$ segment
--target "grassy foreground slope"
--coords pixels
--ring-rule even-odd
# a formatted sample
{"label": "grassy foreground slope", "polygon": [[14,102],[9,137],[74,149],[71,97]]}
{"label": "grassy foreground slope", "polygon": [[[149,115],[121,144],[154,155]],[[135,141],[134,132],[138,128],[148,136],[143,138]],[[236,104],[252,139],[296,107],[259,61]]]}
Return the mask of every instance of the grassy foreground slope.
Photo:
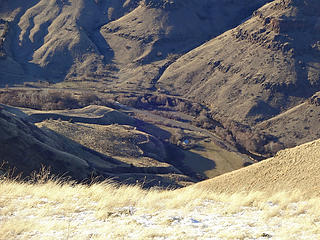
{"label": "grassy foreground slope", "polygon": [[50,181],[46,183],[30,184],[1,180],[0,185],[0,239],[143,239],[286,239],[319,239],[320,231],[319,198],[306,199],[302,194],[280,192],[272,195],[255,192],[248,194],[217,194],[203,188],[187,188],[182,191],[168,191],[142,190],[136,186],[116,186],[106,183],[89,185],[73,185]]}
{"label": "grassy foreground slope", "polygon": [[[320,235],[319,192],[317,175],[319,171],[317,160],[319,156],[320,140],[294,148],[282,151],[274,158],[232,173],[221,176],[214,179],[179,190],[143,190],[138,186],[121,186],[106,182],[97,184],[86,185],[69,183],[58,180],[50,179],[44,174],[36,181],[25,183],[4,178],[0,178],[0,239],[267,239],[319,239]],[[227,191],[221,194],[216,191]]]}

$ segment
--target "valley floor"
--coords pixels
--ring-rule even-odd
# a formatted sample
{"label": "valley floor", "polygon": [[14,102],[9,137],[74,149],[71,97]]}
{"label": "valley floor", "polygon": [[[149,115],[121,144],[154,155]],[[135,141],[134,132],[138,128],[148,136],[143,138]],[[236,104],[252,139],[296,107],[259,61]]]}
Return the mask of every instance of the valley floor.
{"label": "valley floor", "polygon": [[0,182],[0,239],[123,239],[320,239],[320,200],[315,198],[304,199],[303,195],[298,193],[278,193],[271,196],[259,192],[246,194],[242,193],[230,195],[215,194],[196,185],[188,188],[176,190],[142,190],[137,186],[117,186],[111,183],[94,184],[90,186],[70,184],[51,181],[44,183],[30,184],[4,180]]}

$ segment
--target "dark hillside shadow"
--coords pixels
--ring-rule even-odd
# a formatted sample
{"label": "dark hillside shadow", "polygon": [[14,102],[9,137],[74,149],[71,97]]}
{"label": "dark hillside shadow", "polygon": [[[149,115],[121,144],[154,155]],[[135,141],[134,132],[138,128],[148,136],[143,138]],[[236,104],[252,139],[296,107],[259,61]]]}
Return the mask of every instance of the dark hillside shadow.
{"label": "dark hillside shadow", "polygon": [[171,137],[171,133],[156,126],[150,123],[148,123],[138,119],[135,119],[136,121],[135,125],[139,131],[145,132],[156,137],[157,138],[162,141],[166,141],[167,140]]}
{"label": "dark hillside shadow", "polygon": [[204,172],[208,170],[211,170],[216,168],[216,163],[212,160],[204,157],[198,154],[192,152],[188,150],[184,150],[175,145],[174,145],[170,143],[166,143],[165,145],[167,154],[167,162],[172,165],[178,169],[186,175],[190,176],[199,181],[207,179]]}
{"label": "dark hillside shadow", "polygon": [[[60,141],[70,143],[74,147],[78,147],[89,154],[97,157],[106,162],[117,165],[121,165],[125,166],[126,165],[130,166],[129,165],[120,161],[89,148],[81,144],[54,131],[46,127],[42,127],[41,130],[45,133],[47,137],[51,139],[53,136]],[[89,165],[91,167],[94,169],[98,169],[97,168],[94,163],[90,162],[90,159],[84,159],[79,152],[75,149],[68,146],[63,145],[61,150],[67,152],[80,158],[85,160]],[[36,138],[42,142],[46,142],[46,139],[38,135],[32,135]]]}
{"label": "dark hillside shadow", "polygon": [[97,29],[92,33],[87,34],[88,38],[94,43],[100,53],[100,54],[104,56],[103,63],[106,64],[111,64],[114,57],[114,52],[110,46],[100,32],[100,28],[98,29]]}

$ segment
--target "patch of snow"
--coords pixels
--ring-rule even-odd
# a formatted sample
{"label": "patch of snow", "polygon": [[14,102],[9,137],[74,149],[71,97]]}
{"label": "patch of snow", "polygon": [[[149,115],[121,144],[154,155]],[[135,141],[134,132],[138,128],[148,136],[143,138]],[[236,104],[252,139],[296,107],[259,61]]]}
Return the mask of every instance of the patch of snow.
{"label": "patch of snow", "polygon": [[[140,237],[141,231],[161,233],[165,235],[155,235],[152,239],[164,239],[168,240],[175,239],[178,235],[185,239],[199,239],[203,240],[208,239],[212,240],[229,239],[263,240],[270,239],[282,239],[278,232],[286,230],[290,231],[290,228],[297,229],[304,229],[304,223],[303,219],[309,217],[304,213],[299,214],[299,209],[304,203],[302,202],[289,204],[287,208],[296,213],[293,217],[285,216],[285,223],[280,209],[278,214],[265,218],[265,212],[257,207],[251,206],[243,206],[228,213],[228,203],[206,200],[189,211],[181,209],[163,209],[162,211],[154,212],[150,209],[141,209],[131,206],[119,208],[115,208],[109,218],[102,220],[97,217],[95,210],[86,210],[80,206],[73,212],[66,214],[61,213],[49,216],[37,216],[34,212],[25,218],[39,221],[39,225],[49,225],[55,222],[67,224],[69,227],[63,230],[57,230],[53,229],[49,231],[43,232],[37,229],[30,232],[26,232],[21,235],[22,239],[64,239],[68,236],[69,239],[89,239],[93,236],[106,237],[105,239],[116,239],[114,232],[120,229],[130,229],[126,234],[125,239],[136,239]],[[320,239],[320,236],[306,229],[292,233],[292,239]],[[0,223],[6,219],[19,217],[19,215],[25,216],[26,212],[14,212],[9,216],[0,216]],[[278,208],[278,205],[272,202],[265,202],[266,206],[272,210]],[[48,203],[48,199],[40,199],[41,204]],[[56,204],[53,208],[57,208],[60,206]],[[320,227],[320,221],[315,223]]]}

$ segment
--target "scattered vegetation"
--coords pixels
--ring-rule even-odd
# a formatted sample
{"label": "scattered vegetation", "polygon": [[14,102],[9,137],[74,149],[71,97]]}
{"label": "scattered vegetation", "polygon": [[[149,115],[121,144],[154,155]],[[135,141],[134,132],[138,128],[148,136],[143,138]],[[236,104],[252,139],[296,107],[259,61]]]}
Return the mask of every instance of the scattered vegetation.
{"label": "scattered vegetation", "polygon": [[283,144],[274,136],[266,134],[262,132],[256,132],[248,126],[235,121],[226,119],[225,121],[221,121],[223,125],[215,127],[215,131],[222,139],[235,146],[240,150],[245,151],[249,151],[247,152],[257,155],[254,157],[259,159],[259,154],[262,158],[271,157],[280,150],[284,148]]}
{"label": "scattered vegetation", "polygon": [[198,103],[194,103],[188,100],[165,95],[163,94],[148,94],[140,95],[130,94],[128,95],[119,95],[115,100],[123,104],[136,108],[147,110],[152,110],[154,113],[169,119],[180,121],[185,121],[178,115],[174,113],[179,112],[193,116],[192,124],[199,127],[215,132],[221,139],[238,148],[241,152],[246,153],[259,160],[272,156],[280,150],[284,148],[284,145],[274,136],[261,132],[257,132],[248,126],[229,119],[223,119],[215,120],[209,109],[204,105]]}
{"label": "scattered vegetation", "polygon": [[177,7],[177,1],[171,0],[163,0],[159,1],[149,0],[142,0],[141,2],[140,0],[140,5],[143,6],[150,8],[156,8],[171,9]]}
{"label": "scattered vegetation", "polygon": [[320,106],[320,96],[319,92],[313,95],[313,96],[308,99],[309,103],[314,105],[316,106]]}
{"label": "scattered vegetation", "polygon": [[115,107],[109,100],[99,98],[97,95],[87,92],[82,92],[77,94],[66,91],[52,90],[4,90],[0,92],[0,103],[5,104],[12,106],[30,108],[38,110],[57,110],[70,109],[81,108],[90,105],[97,105],[110,106]]}
{"label": "scattered vegetation", "polygon": [[90,105],[100,105],[114,108],[118,108],[114,101],[119,102],[127,106],[145,110],[151,111],[155,114],[178,121],[186,121],[176,113],[183,113],[194,117],[190,123],[198,127],[206,129],[214,132],[223,140],[236,147],[240,151],[250,155],[257,160],[260,160],[272,156],[285,146],[275,137],[269,134],[254,131],[248,126],[229,119],[221,119],[218,121],[214,118],[207,107],[198,103],[194,103],[188,100],[162,94],[145,94],[139,95],[133,94],[121,94],[116,96],[112,99],[102,98],[90,92],[77,92],[53,90],[25,90],[3,89],[0,92],[0,103],[18,107],[23,107],[41,110],[57,110],[81,108]]}
{"label": "scattered vegetation", "polygon": [[198,103],[194,103],[188,100],[165,95],[163,94],[145,94],[141,95],[131,94],[121,94],[114,99],[121,103],[132,107],[139,108],[147,110],[176,110],[187,113],[193,116],[198,116],[204,107]]}

